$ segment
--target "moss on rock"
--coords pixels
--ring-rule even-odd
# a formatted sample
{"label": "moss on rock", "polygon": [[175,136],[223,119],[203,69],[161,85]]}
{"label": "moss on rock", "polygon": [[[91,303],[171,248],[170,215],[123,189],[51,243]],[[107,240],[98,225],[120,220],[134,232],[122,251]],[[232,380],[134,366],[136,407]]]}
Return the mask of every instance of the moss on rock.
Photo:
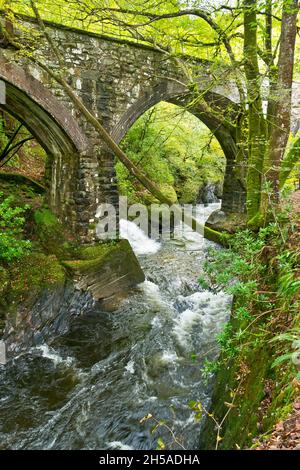
{"label": "moss on rock", "polygon": [[226,232],[230,234],[234,234],[239,230],[244,230],[247,226],[246,219],[246,215],[239,213],[225,213],[221,210],[217,210],[211,214],[206,222],[206,226],[211,229],[220,232]]}
{"label": "moss on rock", "polygon": [[70,236],[62,224],[58,220],[56,216],[47,208],[44,207],[34,212],[35,232],[37,240],[45,253],[55,255],[60,260],[73,257],[76,244],[70,240]]}
{"label": "moss on rock", "polygon": [[63,264],[71,276],[76,279],[78,288],[91,292],[91,293],[96,300],[103,299],[125,290],[139,283],[144,281],[145,278],[138,261],[128,241],[126,240],[120,240],[119,242],[101,243],[88,247],[84,247],[79,250],[79,259],[73,260],[65,260]]}
{"label": "moss on rock", "polygon": [[38,293],[45,288],[59,283],[63,283],[66,277],[65,272],[62,266],[54,255],[49,255],[39,252],[34,252],[13,263],[10,268],[10,286],[11,294],[8,296],[15,301],[21,301],[25,299],[29,293],[31,294]]}

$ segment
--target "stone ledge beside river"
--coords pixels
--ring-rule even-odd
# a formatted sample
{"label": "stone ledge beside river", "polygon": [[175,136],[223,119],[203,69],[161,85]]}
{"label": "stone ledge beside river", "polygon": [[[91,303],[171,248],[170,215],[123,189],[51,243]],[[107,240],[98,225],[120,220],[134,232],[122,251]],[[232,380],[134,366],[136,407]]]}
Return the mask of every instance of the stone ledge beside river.
{"label": "stone ledge beside river", "polygon": [[122,240],[114,244],[110,245],[109,249],[105,248],[105,245],[96,245],[82,249],[82,259],[62,262],[64,266],[74,279],[77,288],[90,293],[95,300],[101,300],[110,297],[136,285],[144,281],[145,277],[137,259],[128,241]]}
{"label": "stone ledge beside river", "polygon": [[8,359],[25,349],[51,342],[51,339],[68,331],[71,317],[85,314],[98,303],[100,315],[105,304],[100,301],[120,295],[145,280],[144,274],[134,253],[128,241],[123,239],[121,241],[90,246],[80,247],[78,251],[80,259],[61,262],[69,275],[50,286],[41,286],[39,291],[34,293],[28,291],[28,297],[18,304],[12,306],[6,317],[6,325],[3,337],[6,345]]}

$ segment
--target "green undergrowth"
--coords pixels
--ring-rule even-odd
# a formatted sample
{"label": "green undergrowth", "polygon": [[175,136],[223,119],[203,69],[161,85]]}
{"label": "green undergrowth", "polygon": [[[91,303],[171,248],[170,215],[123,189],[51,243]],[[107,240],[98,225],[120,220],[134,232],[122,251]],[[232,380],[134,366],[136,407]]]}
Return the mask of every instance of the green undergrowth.
{"label": "green undergrowth", "polygon": [[[201,200],[202,191],[208,184],[214,186],[217,193],[222,193],[222,184],[225,168],[225,157],[219,144],[214,136],[205,125],[194,116],[182,108],[166,102],[160,102],[142,115],[129,130],[121,143],[122,147],[126,154],[157,186],[167,199],[173,203],[190,204]],[[120,162],[116,162],[116,170],[120,194],[128,196],[130,204],[141,203],[148,206],[159,201],[145,189],[128,171]]]}
{"label": "green undergrowth", "polygon": [[300,327],[299,304],[300,291],[299,272],[300,260],[298,230],[297,226],[283,213],[276,222],[254,234],[248,230],[242,231],[231,237],[229,250],[211,249],[205,264],[205,274],[199,281],[205,287],[209,286],[215,292],[222,290],[233,295],[233,304],[231,321],[224,328],[217,338],[221,351],[219,359],[213,362],[206,361],[203,372],[203,380],[215,373],[216,379],[211,410],[207,413],[201,440],[201,448],[236,449],[255,446],[255,438],[268,435],[276,423],[287,416],[298,393],[295,385],[300,377],[296,359],[300,353]]}
{"label": "green undergrowth", "polygon": [[40,206],[42,202],[44,193],[44,188],[39,184],[28,178],[21,175],[5,173],[0,173],[0,191],[4,197],[8,197],[13,195],[14,199],[15,205],[22,205],[29,204],[34,207]]}
{"label": "green undergrowth", "polygon": [[49,255],[36,251],[38,252],[32,252],[26,256],[12,264],[9,271],[11,276],[10,287],[11,291],[10,298],[22,301],[26,299],[28,293],[33,294],[40,291],[41,288],[58,283],[64,282],[65,278],[65,273],[61,265],[58,261],[55,255]]}
{"label": "green undergrowth", "polygon": [[36,298],[43,289],[65,281],[65,272],[56,254],[49,245],[45,250],[44,235],[46,225],[39,219],[37,224],[34,216],[46,211],[40,208],[42,201],[39,193],[35,193],[32,188],[25,185],[13,185],[10,179],[6,182],[2,181],[1,188],[5,190],[0,193],[0,286],[0,334],[4,327],[6,316],[13,313],[20,302],[26,302]]}
{"label": "green undergrowth", "polygon": [[94,245],[83,246],[78,250],[79,259],[84,261],[85,260],[90,260],[102,257],[108,253],[112,249],[118,245],[118,241],[108,241],[110,242],[94,244]]}

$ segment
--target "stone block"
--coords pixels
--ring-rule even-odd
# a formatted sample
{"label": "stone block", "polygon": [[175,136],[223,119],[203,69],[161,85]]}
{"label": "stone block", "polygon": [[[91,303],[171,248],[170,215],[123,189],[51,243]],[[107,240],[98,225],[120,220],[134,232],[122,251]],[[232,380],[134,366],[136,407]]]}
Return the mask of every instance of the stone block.
{"label": "stone block", "polygon": [[74,261],[67,261],[63,264],[71,274],[75,280],[77,288],[90,293],[95,300],[105,299],[128,289],[144,281],[144,274],[134,253],[128,241],[122,240],[114,244],[100,244],[86,248],[85,253],[82,259]]}

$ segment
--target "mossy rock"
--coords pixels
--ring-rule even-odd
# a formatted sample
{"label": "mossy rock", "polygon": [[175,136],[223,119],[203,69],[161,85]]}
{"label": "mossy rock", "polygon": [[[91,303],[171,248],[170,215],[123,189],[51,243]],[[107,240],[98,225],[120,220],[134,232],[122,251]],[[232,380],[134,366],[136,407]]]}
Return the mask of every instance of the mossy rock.
{"label": "mossy rock", "polygon": [[68,240],[68,234],[62,224],[58,220],[56,216],[47,208],[42,208],[34,212],[34,219],[36,227],[36,236],[45,253],[54,255],[60,260],[73,257],[76,250],[75,245]]}
{"label": "mossy rock", "polygon": [[230,234],[235,234],[238,230],[242,230],[247,227],[246,214],[236,213],[225,213],[221,210],[217,210],[211,214],[206,222],[206,227],[218,232],[226,232]]}
{"label": "mossy rock", "polygon": [[13,196],[14,200],[14,204],[17,206],[23,206],[28,204],[32,207],[36,208],[41,206],[44,196],[45,188],[38,183],[33,181],[22,175],[0,172],[0,193],[2,193],[5,198],[9,196]]}
{"label": "mossy rock", "polygon": [[98,243],[91,245],[89,245],[81,246],[78,251],[79,258],[82,260],[90,260],[104,256],[107,253],[112,249],[117,246],[121,242],[115,241],[110,241],[108,242]]}
{"label": "mossy rock", "polygon": [[25,300],[33,295],[37,294],[47,287],[62,283],[65,281],[66,275],[62,266],[54,255],[49,255],[39,252],[33,252],[19,260],[12,263],[9,270],[10,278],[10,292],[9,296],[11,301],[17,302]]}
{"label": "mossy rock", "polygon": [[88,247],[81,248],[79,252],[80,258],[76,260],[65,260],[63,264],[71,276],[76,280],[78,288],[90,292],[96,300],[107,298],[115,294],[119,293],[144,281],[145,278],[138,261],[128,241],[126,240],[120,240],[119,242],[105,243],[101,243]]}
{"label": "mossy rock", "polygon": [[174,204],[178,202],[177,195],[175,189],[170,185],[162,185],[160,188],[161,191],[166,198],[167,198]]}

